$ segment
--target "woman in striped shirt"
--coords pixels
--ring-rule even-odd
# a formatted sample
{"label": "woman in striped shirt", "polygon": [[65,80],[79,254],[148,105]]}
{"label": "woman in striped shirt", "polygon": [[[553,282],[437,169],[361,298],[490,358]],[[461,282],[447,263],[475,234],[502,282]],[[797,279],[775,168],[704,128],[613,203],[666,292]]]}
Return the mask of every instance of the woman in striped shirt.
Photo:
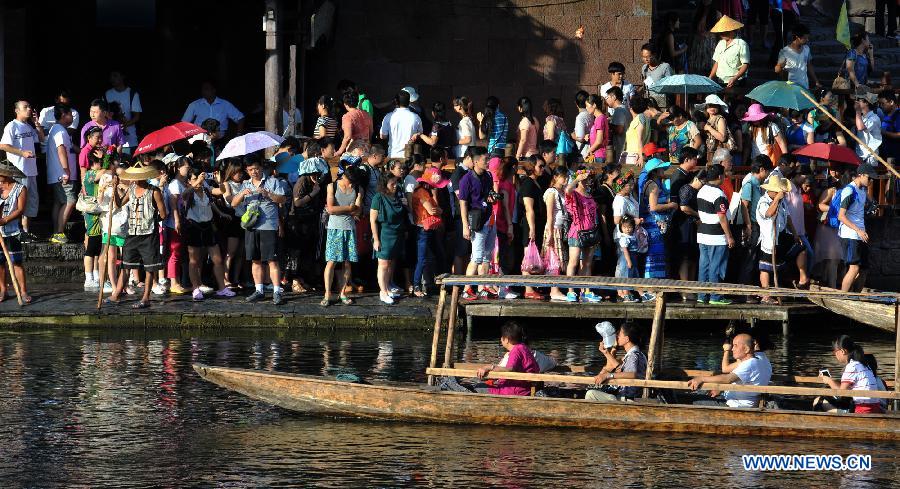
{"label": "woman in striped shirt", "polygon": [[335,139],[338,129],[338,125],[337,120],[333,117],[334,99],[327,95],[323,95],[318,99],[317,104],[318,117],[314,128],[314,138],[318,139],[327,137]]}
{"label": "woman in striped shirt", "polygon": [[[862,347],[858,345],[847,335],[842,335],[833,341],[833,351],[835,358],[845,366],[844,370],[839,381],[820,373],[819,378],[824,384],[833,389],[850,390],[879,390],[874,373],[862,362],[864,354]],[[884,409],[878,398],[861,397],[854,397],[854,413],[883,413]]]}

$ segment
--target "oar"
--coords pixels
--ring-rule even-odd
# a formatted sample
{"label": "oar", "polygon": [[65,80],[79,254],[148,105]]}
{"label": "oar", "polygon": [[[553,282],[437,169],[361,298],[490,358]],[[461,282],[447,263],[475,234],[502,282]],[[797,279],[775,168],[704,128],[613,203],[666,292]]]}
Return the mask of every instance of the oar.
{"label": "oar", "polygon": [[[101,261],[99,265],[100,279],[100,285],[98,294],[97,309],[99,311],[102,307],[104,291],[104,286],[106,278],[108,254],[112,239],[111,227],[112,225],[112,218],[115,208],[115,198],[117,190],[118,190],[115,185],[112,189],[112,194],[109,206],[107,225],[107,242],[103,247],[101,255]],[[112,288],[116,286],[116,284],[112,284]]]}
{"label": "oar", "polygon": [[13,264],[4,237],[0,234],[0,247],[2,247],[2,251],[9,271],[10,277],[19,306],[22,307],[25,305],[18,283]]}
{"label": "oar", "polygon": [[873,150],[861,140],[852,132],[839,120],[832,115],[828,110],[821,105],[809,94],[805,90],[801,90],[800,93],[811,102],[830,119],[840,127],[843,131],[864,148],[876,159],[898,178],[900,178],[900,172],[890,164],[882,158]]}
{"label": "oar", "polygon": [[[772,223],[773,229],[772,255],[773,277],[774,288],[779,288],[778,278],[778,274],[777,270],[778,268],[776,255],[777,241],[778,236],[777,221],[778,215],[777,210]],[[782,298],[777,295],[776,300],[780,306],[782,303]]]}

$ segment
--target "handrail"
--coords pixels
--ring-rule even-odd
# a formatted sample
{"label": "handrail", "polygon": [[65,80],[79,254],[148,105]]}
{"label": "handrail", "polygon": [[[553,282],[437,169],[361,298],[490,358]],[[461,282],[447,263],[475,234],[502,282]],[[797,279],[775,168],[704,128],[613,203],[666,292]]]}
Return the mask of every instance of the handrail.
{"label": "handrail", "polygon": [[[702,383],[703,390],[731,391],[806,396],[863,397],[885,399],[900,400],[900,392],[886,391],[852,390],[781,386],[764,386],[729,384],[713,383]],[[535,374],[515,372],[489,372],[485,378],[568,383],[586,385],[596,385],[593,377],[550,374]],[[609,379],[606,384],[622,386],[650,388],[664,388],[668,389],[694,391],[688,386],[688,382],[634,379]],[[477,377],[476,370],[468,370],[452,368],[428,368],[425,372],[429,375],[473,378]]]}
{"label": "handrail", "polygon": [[787,288],[765,288],[747,285],[727,283],[714,283],[664,279],[625,278],[594,276],[502,275],[450,275],[446,274],[435,278],[436,283],[443,286],[494,285],[541,287],[580,288],[587,288],[619,290],[648,290],[659,293],[671,292],[678,293],[711,293],[737,295],[760,295],[803,298],[830,298],[864,300],[893,304],[900,302],[900,294],[889,292],[847,292],[835,290],[807,290]]}

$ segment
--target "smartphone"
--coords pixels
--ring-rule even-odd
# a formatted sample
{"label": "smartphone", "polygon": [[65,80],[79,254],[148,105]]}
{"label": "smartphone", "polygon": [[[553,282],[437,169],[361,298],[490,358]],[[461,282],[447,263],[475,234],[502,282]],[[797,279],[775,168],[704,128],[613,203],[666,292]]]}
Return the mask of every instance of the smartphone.
{"label": "smartphone", "polygon": [[831,377],[829,370],[825,369],[823,369],[819,371],[819,374],[826,377]]}

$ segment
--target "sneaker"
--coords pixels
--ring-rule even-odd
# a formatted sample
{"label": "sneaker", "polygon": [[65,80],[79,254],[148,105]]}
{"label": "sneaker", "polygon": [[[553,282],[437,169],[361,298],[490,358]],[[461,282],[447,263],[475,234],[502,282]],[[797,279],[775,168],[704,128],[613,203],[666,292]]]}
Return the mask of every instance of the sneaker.
{"label": "sneaker", "polygon": [[170,280],[166,278],[158,280],[158,284],[163,287],[168,288],[168,287],[170,284]]}
{"label": "sneaker", "polygon": [[482,300],[495,300],[499,299],[499,295],[498,295],[487,288],[483,289],[478,295],[478,298]]}
{"label": "sneaker", "polygon": [[722,298],[714,299],[710,299],[709,304],[714,305],[730,305],[734,302],[733,301],[727,298],[721,297]]}
{"label": "sneaker", "polygon": [[566,295],[566,302],[575,303],[579,302],[578,301],[578,295],[574,292],[568,292]]}
{"label": "sneaker", "polygon": [[467,287],[464,291],[461,297],[465,300],[474,300],[478,298],[478,293],[474,291],[471,287]]}
{"label": "sneaker", "polygon": [[656,295],[648,292],[646,292],[641,296],[641,300],[644,302],[650,302],[655,300],[656,299]]}
{"label": "sneaker", "polygon": [[215,295],[218,297],[227,297],[225,298],[233,297],[237,294],[233,291],[227,287],[216,292]]}
{"label": "sneaker", "polygon": [[248,302],[256,302],[264,298],[265,297],[264,292],[259,292],[261,291],[254,290],[254,291],[251,295],[247,296],[245,300]]}
{"label": "sneaker", "polygon": [[385,304],[390,305],[396,304],[395,303],[395,301],[393,297],[389,294],[382,294],[384,293],[380,294],[380,301]]}
{"label": "sneaker", "polygon": [[152,288],[152,292],[154,295],[161,296],[165,295],[167,291],[166,290],[164,286],[160,284],[155,284]]}
{"label": "sneaker", "polygon": [[403,290],[399,287],[393,284],[391,284],[389,288],[389,292],[394,298],[399,297]]}
{"label": "sneaker", "polygon": [[519,298],[518,294],[511,291],[508,286],[504,286],[499,289],[498,293],[498,297],[507,300],[513,300]]}
{"label": "sneaker", "polygon": [[56,233],[51,236],[50,241],[51,243],[56,244],[65,244],[70,243],[68,239],[64,234],[60,233]]}
{"label": "sneaker", "polygon": [[202,293],[205,294],[210,294],[215,291],[213,288],[205,285],[201,285],[199,288]]}
{"label": "sneaker", "polygon": [[696,301],[697,304],[706,304],[707,300],[703,298],[698,297]]}
{"label": "sneaker", "polygon": [[581,295],[581,301],[589,303],[598,303],[602,302],[602,298],[594,293],[592,292],[587,292]]}
{"label": "sneaker", "polygon": [[195,301],[201,301],[205,299],[203,292],[198,288],[194,290],[192,294],[192,299]]}
{"label": "sneaker", "polygon": [[284,302],[283,297],[283,293],[282,289],[277,291],[273,291],[273,304],[277,306],[283,304]]}
{"label": "sneaker", "polygon": [[113,293],[114,289],[112,285],[109,281],[106,281],[103,287],[103,292],[107,294]]}
{"label": "sneaker", "polygon": [[98,281],[93,279],[94,278],[90,278],[85,280],[84,285],[84,290],[87,292],[97,292],[100,286]]}
{"label": "sneaker", "polygon": [[627,303],[637,303],[641,301],[637,298],[631,295],[626,295],[622,300],[622,302]]}
{"label": "sneaker", "polygon": [[268,292],[272,292],[274,289],[272,282],[264,285],[264,291]]}

